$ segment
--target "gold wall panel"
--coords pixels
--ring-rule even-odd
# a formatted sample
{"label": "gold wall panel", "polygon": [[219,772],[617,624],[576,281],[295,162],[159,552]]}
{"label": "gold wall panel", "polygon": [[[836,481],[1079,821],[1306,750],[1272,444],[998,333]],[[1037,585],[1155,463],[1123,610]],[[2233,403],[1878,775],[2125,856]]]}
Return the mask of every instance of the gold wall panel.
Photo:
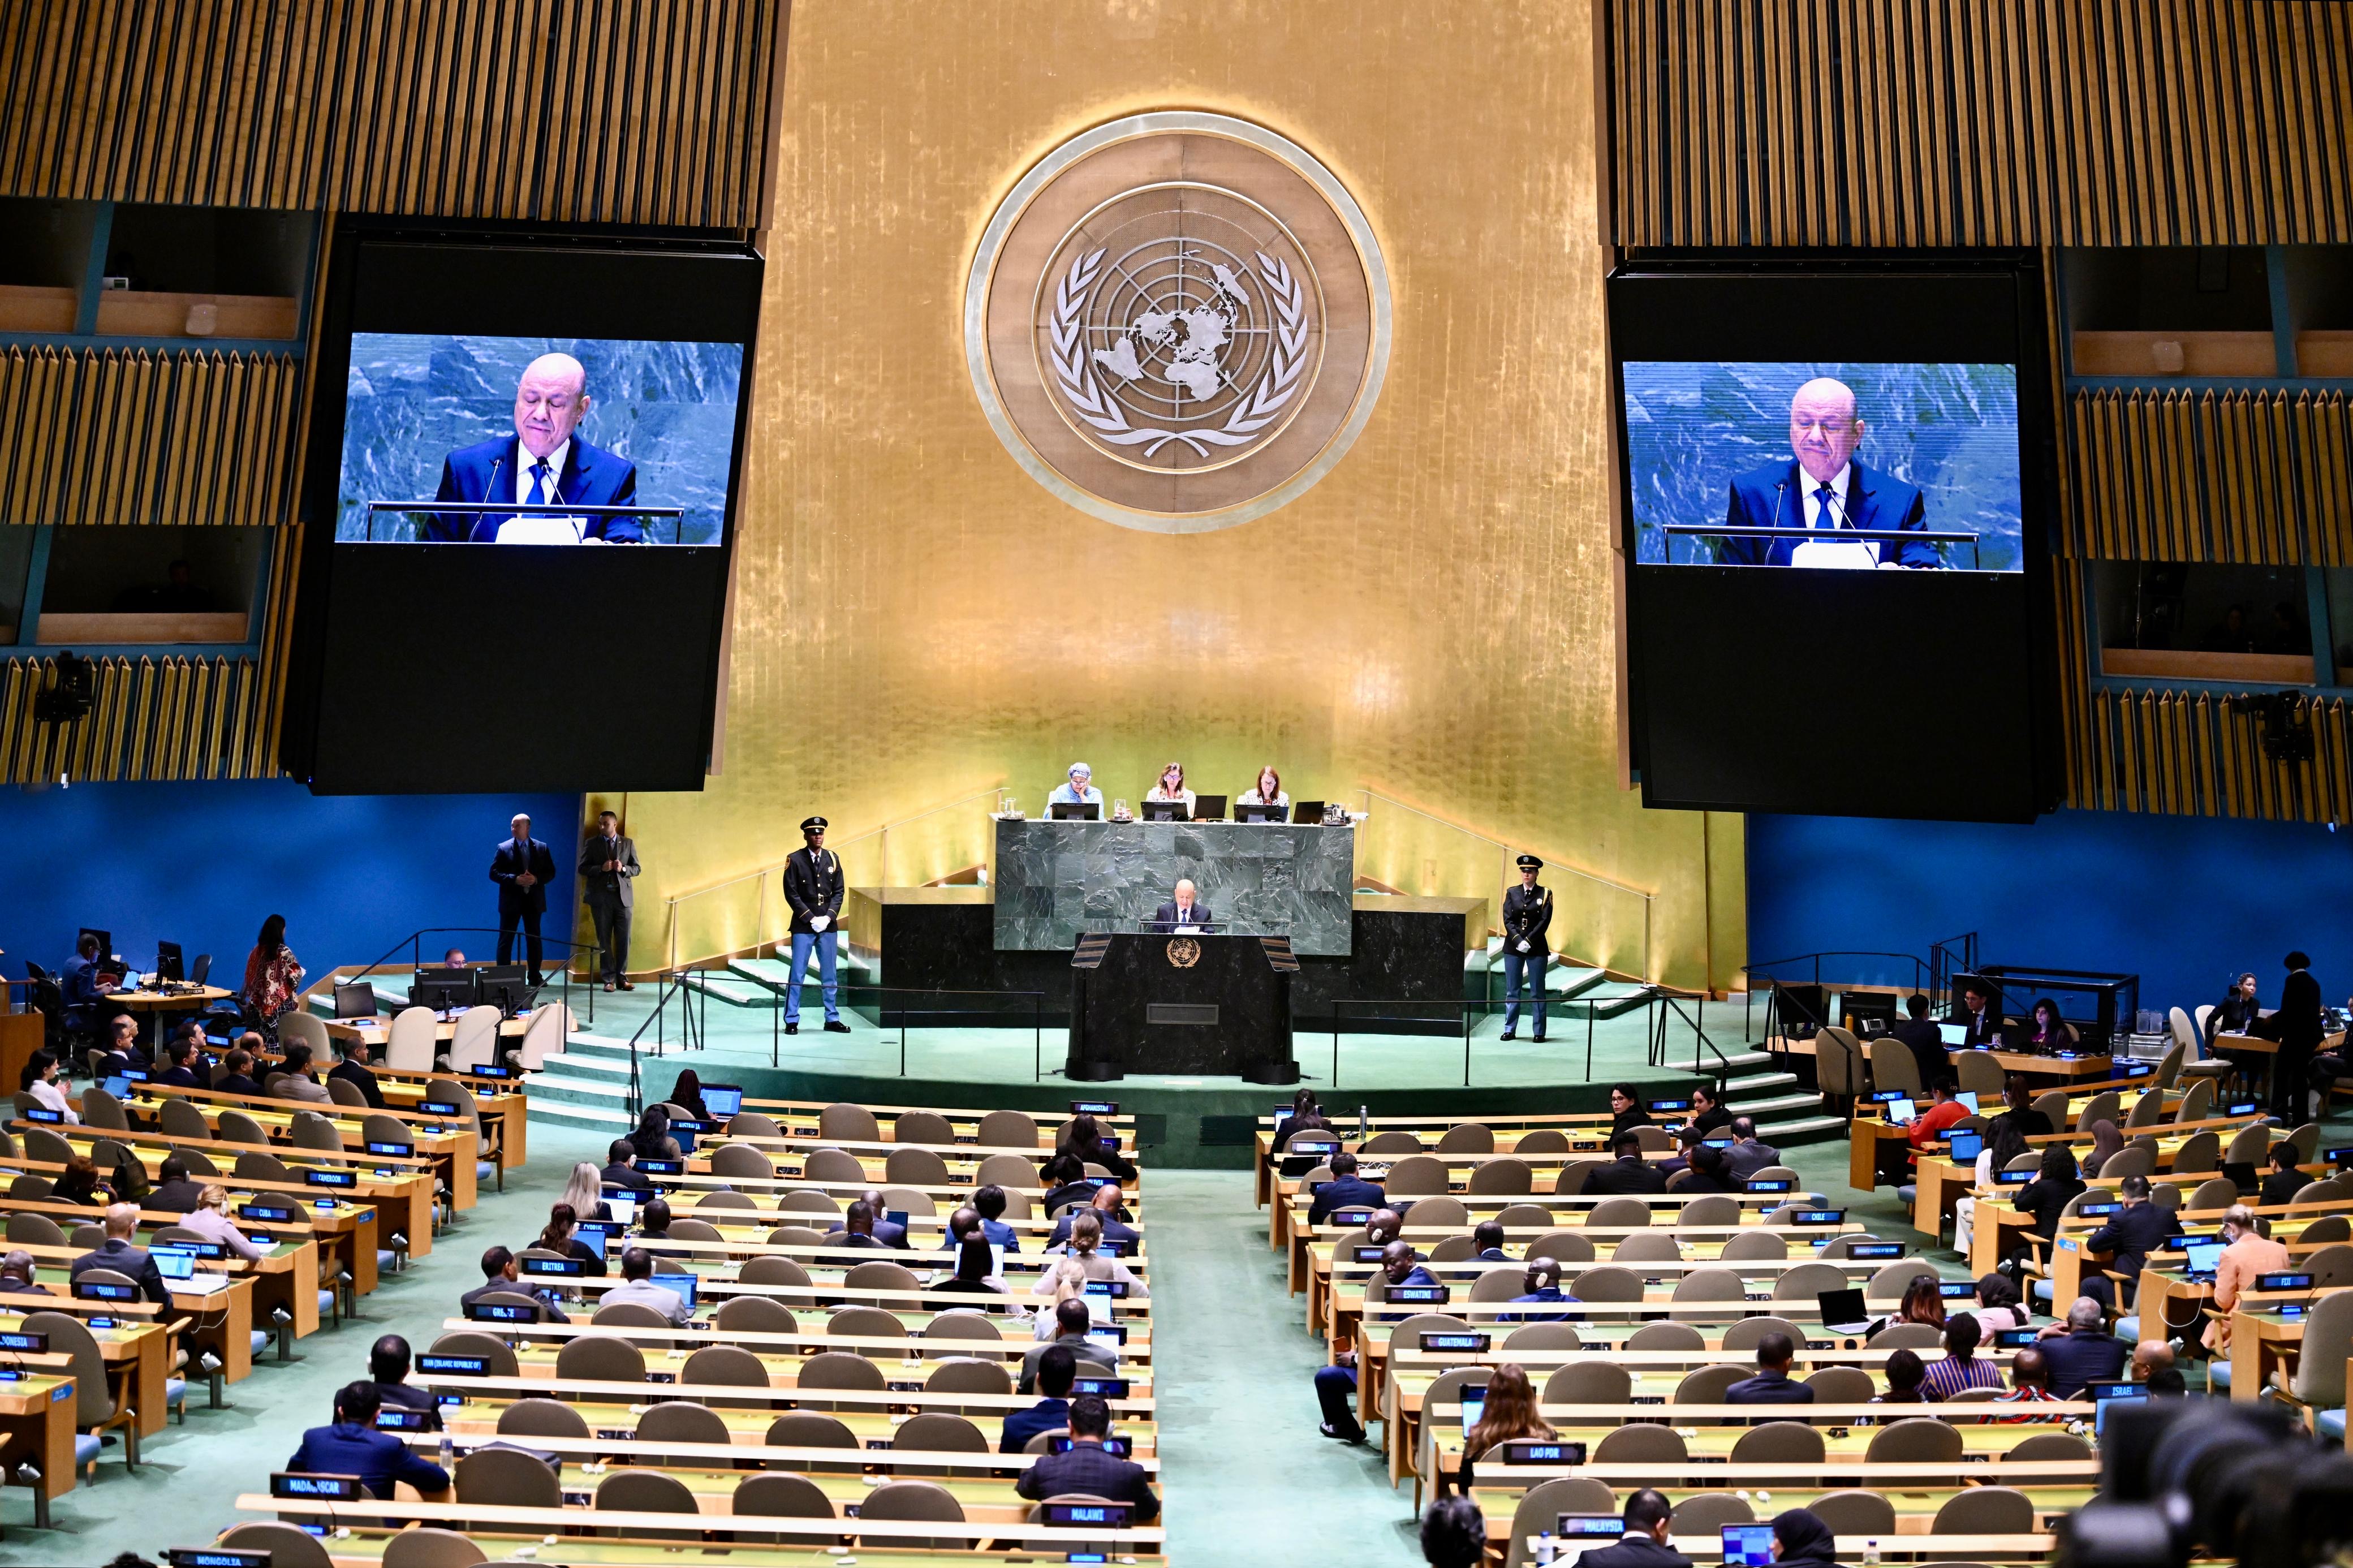
{"label": "gold wall panel", "polygon": [[12,347],[0,350],[0,524],[108,524],[276,526],[290,516],[300,434],[296,422],[304,370],[293,356]]}
{"label": "gold wall panel", "polygon": [[2286,565],[2353,563],[2353,414],[2343,393],[2300,390],[2084,389],[2069,398],[2065,447],[2073,468],[2066,548],[2083,558]]}
{"label": "gold wall panel", "polygon": [[208,661],[163,655],[95,660],[95,704],[90,715],[69,726],[37,723],[33,717],[34,700],[49,682],[52,665],[47,659],[12,658],[0,662],[0,783],[146,781],[269,777],[277,774],[274,723],[268,721],[274,695],[268,661],[220,658]]}
{"label": "gold wall panel", "polygon": [[756,226],[765,179],[764,121],[784,19],[777,0],[0,0],[0,194],[184,204],[749,228]]}
{"label": "gold wall panel", "polygon": [[2227,699],[2205,692],[2097,690],[2089,694],[2087,723],[2083,727],[2077,804],[2105,809],[2342,823],[2353,821],[2353,742],[2348,736],[2348,705],[2342,699],[2310,700],[2304,706],[2316,744],[2313,763],[2292,767],[2265,758],[2260,746],[2261,719],[2230,710]]}
{"label": "gold wall panel", "polygon": [[2120,245],[2342,242],[2353,237],[2353,7],[2337,0],[1593,0],[1609,37],[1609,233],[1620,245]]}
{"label": "gold wall panel", "polygon": [[[1436,7],[1397,0],[1093,0],[1090,4],[800,2],[793,10],[738,554],[724,770],[701,795],[632,795],[628,820],[642,858],[634,966],[661,961],[665,895],[713,884],[789,852],[801,816],[822,811],[844,840],[1001,777],[1033,815],[1072,759],[1089,760],[1108,795],[1136,801],[1164,762],[1183,759],[1197,787],[1236,794],[1271,760],[1293,796],[1351,800],[1368,786],[1494,838],[1653,892],[1653,972],[1683,985],[1732,980],[1742,944],[1738,819],[1648,812],[1617,784],[1610,496],[1588,12],[1551,0]],[[1154,108],[1198,108],[1255,121],[1302,144],[1335,172],[1369,215],[1393,273],[1396,333],[1387,387],[1362,437],[1316,489],[1271,516],[1210,534],[1157,535],[1091,521],[1039,489],[990,434],[964,370],[960,300],[973,246],[1007,189],[1038,158],[1087,125]],[[939,864],[892,868],[905,881],[954,869],[965,849],[945,842]],[[681,956],[722,950],[735,931],[685,931]],[[1474,886],[1436,890],[1489,896],[1495,862],[1477,857]],[[1631,952],[1622,916],[1598,939],[1621,962]]]}

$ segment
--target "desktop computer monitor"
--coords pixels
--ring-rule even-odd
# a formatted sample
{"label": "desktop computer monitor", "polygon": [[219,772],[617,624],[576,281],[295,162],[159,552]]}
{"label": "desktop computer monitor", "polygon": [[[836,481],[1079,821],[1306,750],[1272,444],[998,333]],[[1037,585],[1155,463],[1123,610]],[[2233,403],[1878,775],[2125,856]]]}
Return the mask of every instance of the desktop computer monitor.
{"label": "desktop computer monitor", "polygon": [[182,945],[176,942],[159,941],[157,947],[156,977],[159,984],[173,984],[183,983],[185,977]]}
{"label": "desktop computer monitor", "polygon": [[372,1018],[378,1015],[376,994],[372,984],[362,982],[352,984],[339,984],[333,988],[335,1016],[339,1018]]}
{"label": "desktop computer monitor", "polygon": [[417,971],[410,989],[410,1004],[441,1011],[473,1005],[477,985],[474,970],[437,968]]}

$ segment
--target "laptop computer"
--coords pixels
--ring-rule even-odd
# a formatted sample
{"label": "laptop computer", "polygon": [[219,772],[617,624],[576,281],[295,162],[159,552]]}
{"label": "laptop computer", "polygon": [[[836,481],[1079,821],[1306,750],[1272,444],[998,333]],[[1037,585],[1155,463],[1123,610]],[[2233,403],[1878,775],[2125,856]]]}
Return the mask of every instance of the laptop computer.
{"label": "laptop computer", "polygon": [[335,1016],[340,1019],[375,1017],[378,1014],[377,997],[373,984],[364,983],[335,984],[333,991]]}
{"label": "laptop computer", "polygon": [[1458,1391],[1461,1400],[1461,1431],[1466,1434],[1472,1430],[1482,1417],[1487,1388],[1485,1384],[1467,1384],[1460,1386]]}
{"label": "laptop computer", "polygon": [[1864,1292],[1860,1287],[1819,1292],[1817,1300],[1825,1329],[1833,1333],[1847,1334],[1860,1333],[1869,1327],[1871,1317],[1866,1305]]}
{"label": "laptop computer", "polygon": [[1886,1119],[1892,1125],[1905,1126],[1917,1115],[1915,1103],[1909,1097],[1899,1097],[1886,1102],[1885,1110]]}
{"label": "laptop computer", "polygon": [[679,1295],[687,1308],[691,1311],[696,1304],[696,1292],[697,1276],[691,1273],[657,1273],[651,1276],[652,1283],[670,1289]]}
{"label": "laptop computer", "polygon": [[1773,1525],[1768,1522],[1725,1525],[1719,1527],[1722,1561],[1728,1568],[1766,1568],[1775,1561]]}
{"label": "laptop computer", "polygon": [[1974,1163],[1984,1147],[1984,1134],[1974,1131],[1957,1131],[1951,1134],[1948,1141],[1948,1152],[1954,1162],[1961,1163]]}
{"label": "laptop computer", "polygon": [[1963,1045],[1967,1037],[1967,1026],[1961,1023],[1947,1022],[1938,1024],[1937,1027],[1941,1042],[1949,1048]]}
{"label": "laptop computer", "polygon": [[1050,805],[1050,817],[1053,820],[1101,820],[1102,809],[1099,804],[1059,802]]}
{"label": "laptop computer", "polygon": [[713,1119],[731,1119],[741,1111],[744,1092],[740,1086],[706,1084],[701,1088],[704,1105]]}
{"label": "laptop computer", "polygon": [[1975,1115],[1979,1112],[1978,1096],[1975,1091],[1963,1090],[1956,1093],[1954,1097],[1956,1102],[1961,1104],[1969,1114]]}
{"label": "laptop computer", "polygon": [[107,1077],[102,1082],[101,1087],[108,1095],[119,1100],[128,1097],[131,1086],[129,1079],[119,1075]]}
{"label": "laptop computer", "polygon": [[150,1254],[170,1289],[186,1293],[213,1293],[227,1289],[230,1281],[226,1274],[196,1271],[195,1256],[185,1251],[167,1247],[150,1248]]}
{"label": "laptop computer", "polygon": [[2242,1195],[2259,1193],[2261,1183],[2255,1165],[2248,1162],[2229,1162],[2221,1166],[2221,1174],[2235,1184]]}
{"label": "laptop computer", "polygon": [[638,1194],[634,1188],[607,1187],[604,1189],[603,1201],[616,1222],[625,1226],[633,1223],[638,1202]]}
{"label": "laptop computer", "polygon": [[2220,1237],[2189,1239],[2185,1246],[2184,1277],[2193,1281],[2211,1281],[2219,1268],[2219,1261],[2226,1245]]}

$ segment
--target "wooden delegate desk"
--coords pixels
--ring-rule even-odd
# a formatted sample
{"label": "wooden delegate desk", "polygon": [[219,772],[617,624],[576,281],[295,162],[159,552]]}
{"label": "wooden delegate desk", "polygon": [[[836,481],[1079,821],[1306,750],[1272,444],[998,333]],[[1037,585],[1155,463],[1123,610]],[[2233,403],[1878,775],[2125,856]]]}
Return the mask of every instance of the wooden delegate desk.
{"label": "wooden delegate desk", "polygon": [[[1972,1195],[1975,1181],[1974,1164],[1958,1164],[1947,1153],[1923,1151],[1915,1166],[1915,1194],[1913,1226],[1929,1236],[1941,1236],[1943,1220],[1961,1196]],[[2170,1178],[2171,1167],[2182,1146],[2200,1132],[2212,1131],[2219,1136],[2236,1133],[2256,1124],[2259,1119],[2242,1116],[2137,1129],[2131,1136],[2155,1135],[2158,1145],[2157,1163],[2151,1184]],[[2086,1135],[2052,1134],[2035,1136],[2027,1142],[2033,1152],[2053,1145],[2067,1147],[2084,1142]],[[2195,1173],[2201,1181],[2220,1172]],[[1947,1141],[1936,1140],[1930,1149],[1942,1149]],[[2086,1185],[2097,1185],[2097,1178],[2089,1178]],[[1988,1194],[1975,1194],[1982,1203]]]}
{"label": "wooden delegate desk", "polygon": [[[212,1268],[199,1271],[228,1277],[224,1289],[202,1291],[179,1289],[166,1279],[172,1310],[181,1315],[178,1331],[181,1345],[192,1357],[200,1351],[210,1350],[222,1361],[224,1382],[239,1382],[252,1371],[251,1332],[254,1328],[256,1276]],[[13,1249],[29,1252],[39,1266],[36,1279],[65,1296],[70,1291],[69,1266],[85,1252],[83,1248],[12,1243]],[[142,1435],[149,1433],[142,1404]]]}
{"label": "wooden delegate desk", "polygon": [[[288,1197],[298,1209],[307,1210],[311,1230],[322,1238],[322,1254],[352,1273],[357,1293],[373,1292],[377,1278],[375,1254],[378,1235],[412,1227],[420,1204],[429,1218],[433,1178],[428,1171],[389,1180],[375,1176],[368,1168],[357,1168],[354,1186],[329,1189],[300,1180],[285,1182],[220,1174],[209,1179],[236,1192]],[[152,1184],[175,1145],[155,1135],[101,1131],[95,1134],[126,1144],[138,1154]],[[53,1180],[64,1166],[20,1157],[0,1159],[0,1169],[26,1171]],[[74,1152],[87,1155],[95,1138],[89,1128],[63,1129]],[[216,1142],[209,1151],[239,1153],[253,1146]],[[411,1250],[419,1256],[430,1250],[427,1237],[417,1237]],[[263,1152],[280,1156],[300,1152],[275,1145]],[[379,1232],[378,1209],[387,1210],[385,1230]],[[297,1169],[314,1168],[289,1161]]]}
{"label": "wooden delegate desk", "polygon": [[110,993],[102,999],[146,1020],[145,1037],[152,1041],[157,1037],[164,1015],[177,1013],[197,1014],[205,1011],[213,1002],[231,997],[232,992],[215,986],[202,984],[174,993],[142,989]]}
{"label": "wooden delegate desk", "polygon": [[[69,1355],[51,1353],[10,1355],[11,1370],[19,1374],[0,1382],[0,1470],[8,1484],[25,1486],[34,1494],[36,1528],[48,1528],[48,1502],[74,1489],[79,1475],[74,1459],[78,1404]],[[25,1479],[18,1468],[28,1463],[39,1471],[37,1479]]]}
{"label": "wooden delegate desk", "polygon": [[[861,1355],[881,1367],[893,1361],[909,1373],[928,1373],[942,1365],[940,1341],[924,1337],[922,1324],[895,1338],[871,1334],[837,1334],[823,1327],[776,1332],[715,1330],[709,1313],[700,1313],[685,1327],[654,1329],[629,1325],[627,1336],[648,1355],[649,1366],[690,1359],[694,1352],[718,1342],[750,1351],[776,1371],[810,1354],[840,1350]],[[495,1331],[522,1356],[527,1352],[554,1352],[574,1338],[611,1336],[616,1327],[587,1322],[487,1323],[454,1317],[443,1321],[443,1332]],[[1005,1320],[1019,1335],[993,1340],[955,1340],[955,1359],[1004,1359],[1018,1363],[1037,1344],[1024,1323]],[[1152,1356],[1148,1323],[1138,1321],[1119,1325],[1129,1330],[1129,1338],[1118,1348],[1120,1376],[1130,1376],[1130,1366],[1147,1366]],[[552,1368],[552,1359],[522,1363],[526,1373],[537,1364]]]}
{"label": "wooden delegate desk", "polygon": [[[528,1149],[526,1078],[491,1078],[473,1071],[415,1071],[391,1068],[371,1061],[365,1064],[386,1103],[385,1112],[401,1117],[446,1121],[415,1108],[431,1096],[427,1086],[435,1079],[459,1082],[469,1090],[488,1138],[495,1127],[496,1163],[504,1171],[523,1165]],[[352,1042],[369,1040],[369,1032],[349,1021],[322,1020],[331,1037]],[[269,1068],[283,1063],[282,1052],[259,1053],[256,1061]],[[216,1064],[227,1055],[227,1048],[208,1046],[201,1054]],[[335,1104],[334,1110],[360,1113],[363,1108]],[[372,1048],[380,1048],[380,1041],[370,1041]]]}
{"label": "wooden delegate desk", "polygon": [[[405,1170],[420,1163],[437,1173],[449,1191],[454,1210],[463,1213],[478,1202],[476,1177],[479,1142],[472,1129],[446,1119],[410,1112],[375,1112],[354,1108],[150,1084],[137,1100],[124,1103],[126,1110],[146,1110],[159,1097],[178,1098],[194,1106],[217,1131],[221,1111],[234,1110],[248,1116],[272,1136],[271,1153],[291,1153],[312,1160],[337,1158],[329,1152],[311,1150],[290,1141],[294,1111],[310,1110],[333,1124],[354,1167]],[[363,1121],[370,1114],[385,1114],[406,1126],[413,1152],[406,1157],[369,1154]],[[412,1249],[421,1255],[429,1252],[432,1228],[431,1194],[428,1191],[421,1215],[412,1216],[412,1224],[421,1221],[422,1237],[412,1231]]]}
{"label": "wooden delegate desk", "polygon": [[[271,1237],[271,1249],[259,1259],[229,1258],[232,1272],[249,1275],[253,1282],[252,1314],[255,1322],[269,1323],[273,1309],[282,1308],[290,1314],[294,1338],[304,1338],[317,1331],[320,1247],[307,1222],[289,1224],[238,1218],[237,1223],[249,1239],[258,1232]],[[95,1223],[98,1212],[85,1206],[43,1200],[0,1198],[0,1214],[34,1213],[49,1218],[69,1233],[79,1225]],[[176,1211],[142,1208],[138,1226],[151,1232],[183,1223],[186,1216]],[[232,1212],[239,1205],[236,1186],[230,1185]]]}
{"label": "wooden delegate desk", "polygon": [[121,1303],[74,1300],[67,1295],[66,1267],[37,1268],[37,1281],[56,1292],[48,1297],[16,1292],[0,1293],[0,1329],[21,1331],[26,1314],[47,1310],[80,1319],[109,1318],[118,1326],[90,1329],[119,1392],[137,1410],[139,1436],[147,1436],[161,1431],[166,1423],[165,1384],[176,1370],[176,1338],[171,1326],[159,1316],[165,1310],[148,1302]]}
{"label": "wooden delegate desk", "polygon": [[[46,1035],[46,1016],[28,1007],[19,1011],[0,1011],[0,1083],[23,1083],[24,1069],[33,1054],[44,1048]],[[20,982],[0,982],[0,1008],[5,1008],[8,988],[27,984]]]}
{"label": "wooden delegate desk", "polygon": [[[235,1505],[240,1511],[339,1524],[363,1515],[372,1526],[388,1510],[428,1525],[460,1531],[479,1541],[502,1534],[543,1542],[563,1536],[562,1562],[568,1564],[731,1564],[737,1568],[757,1568],[835,1561],[844,1533],[857,1537],[856,1561],[866,1568],[938,1568],[942,1562],[982,1565],[1060,1561],[1071,1551],[1108,1547],[1120,1562],[1160,1563],[1166,1531],[1157,1523],[1116,1530],[975,1521],[855,1521],[770,1515],[742,1516],[735,1528],[767,1538],[808,1539],[787,1548],[680,1545],[681,1514],[597,1510],[590,1507],[540,1508],[434,1501],[403,1502],[396,1507],[280,1499],[263,1493],[239,1495]],[[944,1558],[934,1551],[892,1552],[892,1542],[968,1539],[976,1549]],[[329,1542],[332,1562],[344,1564],[343,1550],[354,1542],[339,1537]],[[351,1568],[371,1568],[381,1560],[381,1552],[350,1558]],[[575,1531],[620,1539],[575,1540]]]}

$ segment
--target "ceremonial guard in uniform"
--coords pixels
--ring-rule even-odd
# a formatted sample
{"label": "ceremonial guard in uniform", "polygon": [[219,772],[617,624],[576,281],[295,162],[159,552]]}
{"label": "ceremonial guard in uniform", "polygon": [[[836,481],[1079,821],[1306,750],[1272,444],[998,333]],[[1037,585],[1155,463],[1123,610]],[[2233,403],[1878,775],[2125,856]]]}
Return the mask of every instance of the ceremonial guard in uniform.
{"label": "ceremonial guard in uniform", "polygon": [[839,859],[822,846],[828,825],[822,816],[813,816],[801,823],[806,846],[789,856],[783,878],[785,893],[791,909],[791,954],[786,999],[785,1033],[797,1034],[802,984],[812,948],[818,955],[827,1031],[849,1033],[849,1026],[839,1019],[837,997],[838,920],[846,885]]}
{"label": "ceremonial guard in uniform", "polygon": [[1516,862],[1521,873],[1521,883],[1508,890],[1504,900],[1504,971],[1505,978],[1505,1006],[1502,1039],[1514,1040],[1524,989],[1527,994],[1533,1013],[1533,1040],[1541,1041],[1546,1037],[1546,978],[1549,955],[1547,931],[1552,913],[1551,891],[1538,884],[1537,874],[1544,863],[1535,855],[1522,854]]}

